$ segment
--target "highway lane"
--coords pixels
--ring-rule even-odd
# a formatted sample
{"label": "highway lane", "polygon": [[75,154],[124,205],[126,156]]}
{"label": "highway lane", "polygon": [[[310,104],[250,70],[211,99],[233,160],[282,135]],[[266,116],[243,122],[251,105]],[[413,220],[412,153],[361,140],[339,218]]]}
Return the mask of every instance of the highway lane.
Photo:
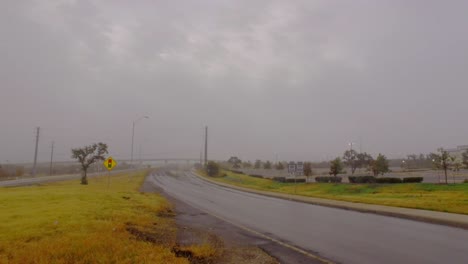
{"label": "highway lane", "polygon": [[[32,185],[50,182],[64,181],[67,180],[80,179],[82,174],[65,174],[63,175],[45,176],[41,176],[33,178],[22,178],[11,180],[0,181],[0,187],[10,187],[23,186]],[[136,169],[128,169],[124,170],[115,170],[110,172],[88,173],[88,178],[91,178],[99,176],[104,176],[109,174],[112,175],[134,171]]]}
{"label": "highway lane", "polygon": [[345,263],[468,263],[468,231],[455,228],[378,215],[325,207],[263,196],[222,187],[202,180],[190,173],[173,177],[162,174],[151,175],[150,180],[162,188],[170,195],[200,209],[228,220],[232,223],[246,227],[311,252],[336,262]]}

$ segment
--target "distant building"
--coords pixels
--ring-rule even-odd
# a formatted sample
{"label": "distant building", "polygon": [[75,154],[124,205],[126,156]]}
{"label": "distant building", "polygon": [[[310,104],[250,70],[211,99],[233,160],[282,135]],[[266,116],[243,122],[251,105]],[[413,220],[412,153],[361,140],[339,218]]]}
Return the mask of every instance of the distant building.
{"label": "distant building", "polygon": [[462,157],[462,153],[468,150],[468,145],[461,145],[451,149],[446,149],[447,152],[451,155],[455,157],[463,158]]}

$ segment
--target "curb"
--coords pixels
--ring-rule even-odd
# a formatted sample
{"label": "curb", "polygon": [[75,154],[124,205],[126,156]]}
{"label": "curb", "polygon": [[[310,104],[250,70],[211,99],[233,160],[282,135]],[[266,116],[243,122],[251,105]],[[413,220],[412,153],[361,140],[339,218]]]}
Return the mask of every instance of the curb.
{"label": "curb", "polygon": [[220,186],[255,194],[258,194],[270,197],[323,206],[361,212],[400,218],[422,222],[442,225],[464,229],[468,230],[468,215],[450,213],[408,208],[369,204],[358,203],[325,199],[323,198],[318,198],[287,194],[264,191],[241,187],[219,182],[205,177],[198,174],[194,171],[191,171],[192,174],[203,180]]}

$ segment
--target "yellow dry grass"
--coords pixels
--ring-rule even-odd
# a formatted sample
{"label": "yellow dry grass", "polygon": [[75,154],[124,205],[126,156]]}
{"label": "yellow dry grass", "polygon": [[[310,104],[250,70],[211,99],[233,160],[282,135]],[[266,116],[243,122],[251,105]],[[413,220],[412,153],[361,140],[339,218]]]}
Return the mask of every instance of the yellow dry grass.
{"label": "yellow dry grass", "polygon": [[[171,250],[175,242],[176,229],[173,218],[157,214],[171,209],[170,205],[160,195],[141,193],[138,190],[147,172],[139,172],[132,175],[124,174],[111,177],[109,189],[106,177],[91,178],[89,186],[81,185],[77,180],[46,184],[38,186],[7,188],[0,188],[0,263],[188,263],[187,259],[175,257]],[[129,232],[129,226],[136,230],[151,230],[152,241],[145,239]]]}

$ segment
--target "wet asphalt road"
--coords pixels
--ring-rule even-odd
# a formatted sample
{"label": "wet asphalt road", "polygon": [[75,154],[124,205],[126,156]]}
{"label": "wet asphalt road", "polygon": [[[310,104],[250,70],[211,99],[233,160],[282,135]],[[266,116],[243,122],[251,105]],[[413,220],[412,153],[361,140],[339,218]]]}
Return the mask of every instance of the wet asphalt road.
{"label": "wet asphalt road", "polygon": [[150,180],[163,189],[168,194],[206,212],[219,216],[231,222],[260,232],[264,234],[336,262],[345,263],[468,263],[468,231],[461,229],[377,215],[325,207],[257,195],[223,187],[204,181],[189,173],[175,177],[162,174],[150,176]]}

